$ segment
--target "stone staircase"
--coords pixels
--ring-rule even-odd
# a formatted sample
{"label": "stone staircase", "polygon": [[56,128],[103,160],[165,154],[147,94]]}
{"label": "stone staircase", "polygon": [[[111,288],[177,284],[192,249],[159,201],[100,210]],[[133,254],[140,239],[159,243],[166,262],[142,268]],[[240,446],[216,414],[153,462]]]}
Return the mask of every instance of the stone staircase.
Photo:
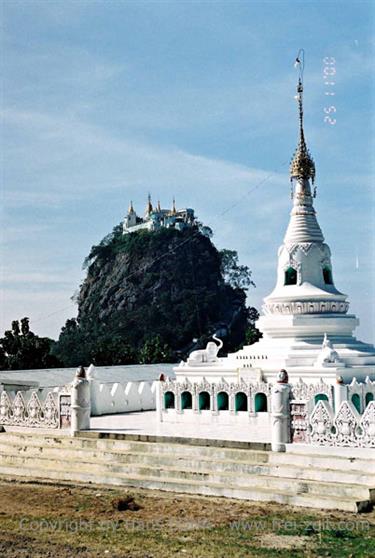
{"label": "stone staircase", "polygon": [[38,479],[126,486],[164,490],[190,494],[197,494],[282,503],[297,506],[328,509],[338,509],[353,512],[370,510],[375,499],[375,468],[370,449],[367,457],[335,454],[324,455],[320,452],[303,450],[283,453],[270,452],[267,445],[244,442],[231,443],[211,440],[181,439],[176,443],[166,438],[148,438],[142,442],[134,435],[87,432],[73,438],[61,432],[8,431],[0,433],[0,475],[4,477]]}

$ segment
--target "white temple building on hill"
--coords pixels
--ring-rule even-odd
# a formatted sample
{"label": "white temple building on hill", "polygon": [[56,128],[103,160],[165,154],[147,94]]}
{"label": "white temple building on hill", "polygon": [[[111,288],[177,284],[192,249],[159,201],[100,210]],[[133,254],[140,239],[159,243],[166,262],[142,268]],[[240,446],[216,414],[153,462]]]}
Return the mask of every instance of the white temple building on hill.
{"label": "white temple building on hill", "polygon": [[375,347],[355,339],[352,332],[360,322],[355,315],[348,313],[349,306],[348,297],[337,289],[334,282],[330,248],[326,243],[317,219],[313,203],[316,193],[314,186],[315,176],[315,165],[306,145],[303,126],[303,85],[300,77],[297,90],[299,113],[299,142],[290,166],[293,204],[288,227],[283,242],[278,251],[277,278],[275,289],[264,300],[263,313],[256,325],[263,335],[260,341],[224,358],[217,358],[219,348],[211,342],[206,349],[191,354],[187,362],[183,362],[175,369],[177,380],[220,382],[224,378],[228,381],[252,380],[263,381],[274,381],[280,369],[287,369],[291,384],[302,378],[307,381],[317,381],[321,378],[333,384],[340,376],[344,383],[350,383],[354,377],[359,381],[364,381],[366,377],[375,378]]}
{"label": "white temple building on hill", "polygon": [[123,222],[123,233],[128,234],[140,230],[146,230],[153,231],[162,228],[174,228],[178,230],[182,230],[186,228],[198,225],[197,219],[194,214],[194,210],[190,208],[176,209],[175,199],[173,199],[172,209],[162,209],[159,200],[156,207],[152,206],[151,195],[149,194],[145,212],[143,217],[138,216],[133,207],[133,203],[130,202],[128,212]]}

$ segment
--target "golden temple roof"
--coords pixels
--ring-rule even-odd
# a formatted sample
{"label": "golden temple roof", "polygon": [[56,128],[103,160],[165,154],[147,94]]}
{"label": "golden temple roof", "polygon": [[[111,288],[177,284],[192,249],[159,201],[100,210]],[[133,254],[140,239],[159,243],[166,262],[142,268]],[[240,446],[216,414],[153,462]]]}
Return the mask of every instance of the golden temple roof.
{"label": "golden temple roof", "polygon": [[314,183],[315,177],[315,165],[312,157],[306,145],[303,127],[303,86],[301,77],[298,82],[297,91],[297,97],[299,108],[299,142],[290,165],[290,175],[291,179],[311,179],[312,183]]}

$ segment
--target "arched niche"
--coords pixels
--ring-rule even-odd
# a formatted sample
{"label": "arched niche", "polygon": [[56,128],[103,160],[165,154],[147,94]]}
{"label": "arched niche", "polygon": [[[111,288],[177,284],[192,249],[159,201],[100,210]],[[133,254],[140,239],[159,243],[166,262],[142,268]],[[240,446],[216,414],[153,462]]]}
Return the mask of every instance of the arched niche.
{"label": "arched niche", "polygon": [[185,391],[181,393],[181,410],[190,409],[192,409],[192,395],[189,391]]}
{"label": "arched niche", "polygon": [[217,409],[218,411],[229,410],[229,398],[228,393],[227,393],[223,391],[217,394]]}
{"label": "arched niche", "polygon": [[255,395],[254,404],[254,408],[255,412],[267,412],[268,408],[267,400],[267,396],[263,393],[258,393]]}
{"label": "arched niche", "polygon": [[165,409],[174,409],[175,407],[175,394],[173,393],[174,392],[168,391],[164,394],[164,405]]}
{"label": "arched niche", "polygon": [[285,270],[284,275],[284,285],[288,286],[289,285],[296,285],[297,283],[297,270],[290,266]]}
{"label": "arched niche", "polygon": [[207,391],[203,391],[199,393],[199,410],[210,410],[211,406],[210,399],[210,395]]}
{"label": "arched niche", "polygon": [[235,396],[235,410],[236,412],[240,412],[247,411],[248,409],[248,400],[247,395],[243,392],[237,392]]}

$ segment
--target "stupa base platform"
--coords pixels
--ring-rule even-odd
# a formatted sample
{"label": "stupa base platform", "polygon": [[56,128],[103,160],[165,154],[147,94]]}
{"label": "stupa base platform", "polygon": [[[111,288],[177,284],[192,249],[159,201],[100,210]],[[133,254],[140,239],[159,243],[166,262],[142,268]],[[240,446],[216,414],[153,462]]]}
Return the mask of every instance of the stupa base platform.
{"label": "stupa base platform", "polygon": [[326,337],[325,318],[307,316],[283,316],[292,326],[302,323],[310,323],[312,318],[316,323],[318,332],[320,326],[320,334],[313,331],[308,334],[293,334],[285,328],[284,334],[275,335],[266,333],[259,341],[223,358],[219,358],[214,362],[200,363],[192,365],[184,362],[174,369],[177,381],[183,381],[187,378],[191,381],[202,381],[204,377],[209,382],[221,382],[223,378],[228,382],[238,382],[241,378],[247,381],[274,381],[281,368],[287,370],[290,384],[297,383],[300,378],[307,382],[318,383],[322,377],[327,383],[336,384],[336,377],[342,377],[344,383],[349,384],[355,379],[359,382],[364,382],[366,378],[375,379],[375,349],[373,345],[361,342],[351,335],[340,334],[336,332]]}

